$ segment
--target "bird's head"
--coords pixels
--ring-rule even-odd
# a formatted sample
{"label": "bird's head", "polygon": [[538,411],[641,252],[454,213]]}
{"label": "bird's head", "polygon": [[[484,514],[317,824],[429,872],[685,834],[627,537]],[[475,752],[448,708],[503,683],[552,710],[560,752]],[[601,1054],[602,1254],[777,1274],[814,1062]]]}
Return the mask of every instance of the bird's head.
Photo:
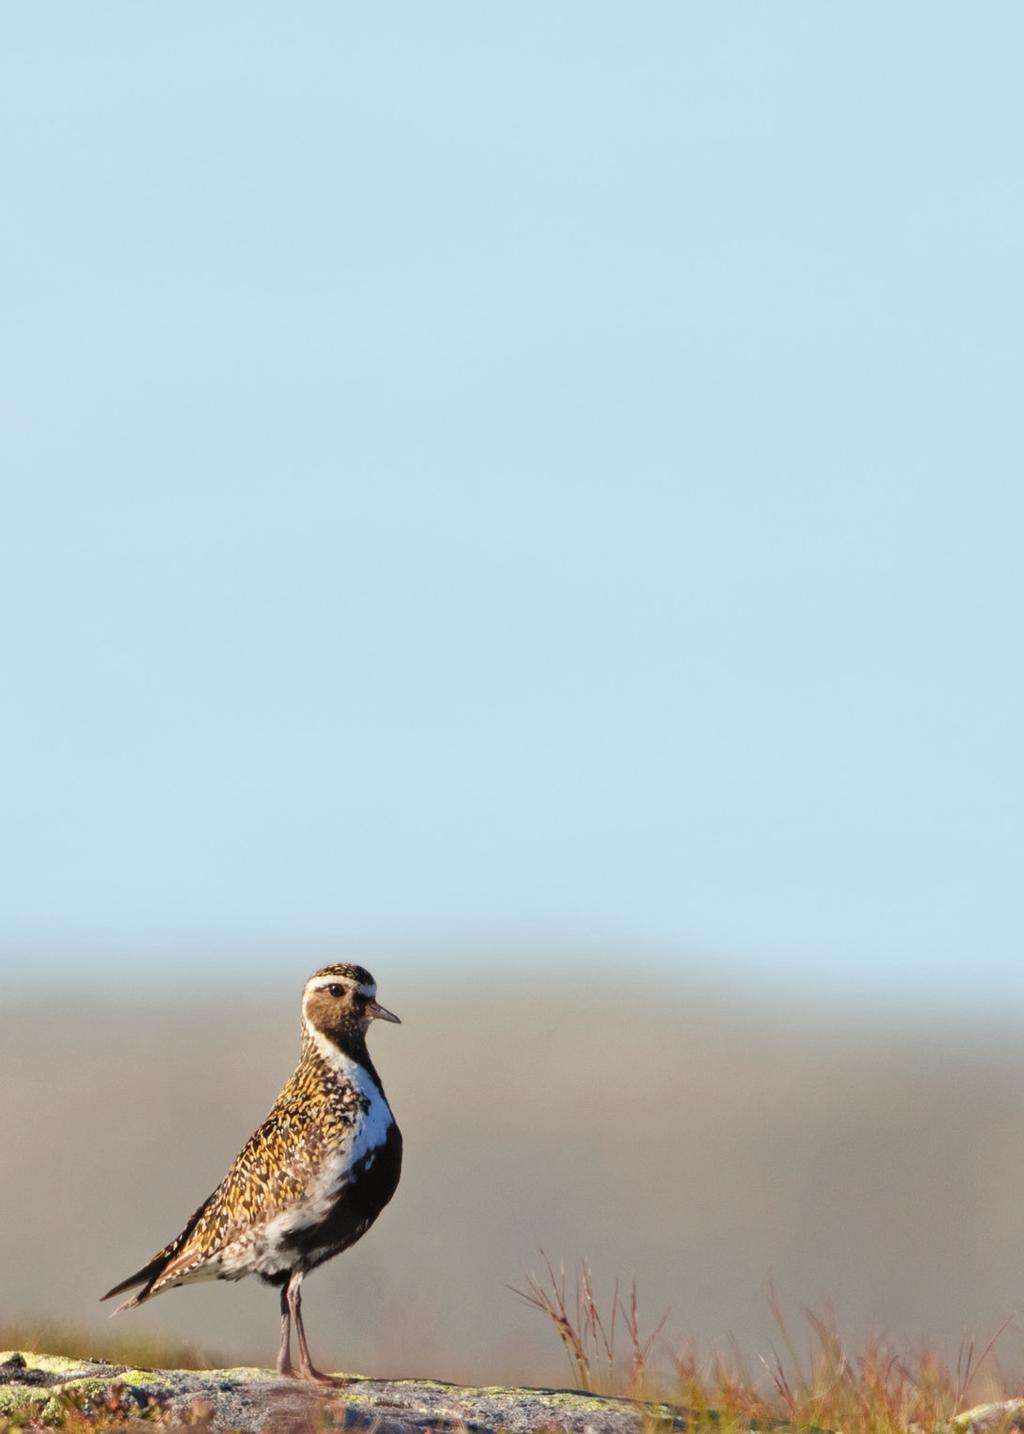
{"label": "bird's head", "polygon": [[376,984],[370,973],[360,966],[343,963],[322,968],[308,980],[304,989],[302,1010],[304,1024],[311,1034],[315,1032],[336,1044],[344,1045],[354,1037],[364,1037],[371,1022],[377,1018],[398,1024],[400,1019],[376,1001]]}

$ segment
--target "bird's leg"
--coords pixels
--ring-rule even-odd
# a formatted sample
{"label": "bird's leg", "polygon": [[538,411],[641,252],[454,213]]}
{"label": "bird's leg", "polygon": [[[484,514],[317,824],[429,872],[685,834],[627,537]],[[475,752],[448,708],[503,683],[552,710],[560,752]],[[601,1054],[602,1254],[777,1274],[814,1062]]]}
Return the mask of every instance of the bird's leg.
{"label": "bird's leg", "polygon": [[290,1349],[291,1314],[288,1296],[287,1286],[282,1286],[280,1298],[281,1318],[281,1339],[276,1362],[276,1372],[283,1377],[294,1377],[295,1372],[291,1362]]}
{"label": "bird's leg", "polygon": [[299,1376],[314,1383],[329,1385],[343,1385],[346,1381],[335,1378],[316,1369],[311,1360],[302,1319],[300,1286],[304,1272],[300,1268],[293,1271],[287,1286],[287,1296],[291,1314],[294,1319],[299,1349]]}

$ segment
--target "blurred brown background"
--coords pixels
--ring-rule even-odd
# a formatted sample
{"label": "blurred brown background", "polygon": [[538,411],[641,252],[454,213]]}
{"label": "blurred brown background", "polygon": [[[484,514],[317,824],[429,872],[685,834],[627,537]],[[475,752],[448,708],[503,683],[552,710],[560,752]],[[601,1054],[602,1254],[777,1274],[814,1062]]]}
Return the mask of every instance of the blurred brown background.
{"label": "blurred brown background", "polygon": [[[1024,1170],[1024,1059],[1011,1035],[894,1020],[644,982],[625,966],[567,982],[532,967],[498,985],[452,974],[431,982],[379,978],[382,998],[405,1022],[372,1032],[372,1049],[406,1139],[406,1168],[398,1196],[363,1243],[313,1276],[305,1289],[314,1352],[332,1367],[477,1380],[563,1380],[566,1372],[552,1331],[506,1289],[540,1266],[539,1249],[570,1264],[589,1256],[605,1298],[615,1277],[636,1276],[648,1324],[671,1305],[668,1332],[709,1349],[733,1336],[750,1357],[776,1339],[765,1294],[772,1277],[790,1311],[833,1303],[842,1328],[854,1341],[872,1330],[913,1345],[934,1340],[952,1353],[963,1336],[986,1338],[1018,1307],[1023,1258],[1019,1191]],[[2,1321],[40,1317],[108,1329],[98,1296],[169,1239],[218,1180],[289,1074],[298,1049],[297,985],[254,996],[240,988],[206,1000],[195,992],[138,1000],[129,992],[100,1001],[70,989],[6,1007],[0,1054]],[[269,1363],[276,1341],[276,1292],[250,1280],[175,1291],[117,1322],[196,1342],[214,1358]],[[1008,1365],[1021,1364],[1022,1340],[1011,1328],[999,1345]]]}

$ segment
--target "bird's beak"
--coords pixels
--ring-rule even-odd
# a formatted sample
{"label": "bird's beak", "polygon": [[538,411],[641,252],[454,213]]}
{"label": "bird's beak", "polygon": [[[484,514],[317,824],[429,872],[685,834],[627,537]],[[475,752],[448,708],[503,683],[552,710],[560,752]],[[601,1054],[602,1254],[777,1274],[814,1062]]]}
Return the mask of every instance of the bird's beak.
{"label": "bird's beak", "polygon": [[400,1018],[382,1006],[374,1000],[369,1002],[366,1007],[367,1015],[372,1019],[381,1019],[392,1023],[401,1024]]}

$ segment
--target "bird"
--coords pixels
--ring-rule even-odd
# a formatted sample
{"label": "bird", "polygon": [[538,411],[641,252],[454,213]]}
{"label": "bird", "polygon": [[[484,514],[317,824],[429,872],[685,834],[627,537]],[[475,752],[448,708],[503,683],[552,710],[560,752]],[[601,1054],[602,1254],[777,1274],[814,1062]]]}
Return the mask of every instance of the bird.
{"label": "bird", "polygon": [[[301,1282],[310,1271],[351,1246],[365,1234],[395,1193],[402,1168],[402,1138],[367,1048],[367,1032],[374,1019],[400,1024],[399,1018],[376,1001],[377,985],[368,971],[356,964],[342,963],[321,967],[303,986],[301,1058],[266,1119],[250,1137],[219,1186],[196,1210],[179,1234],[132,1275],[101,1296],[105,1300],[140,1286],[114,1313],[132,1309],[168,1289],[210,1279],[238,1280],[252,1273],[280,1290],[281,1338],[275,1367],[280,1375],[328,1385],[345,1382],[318,1370],[312,1363],[301,1313]],[[294,1321],[298,1347],[298,1367],[291,1361],[291,1326]]]}

